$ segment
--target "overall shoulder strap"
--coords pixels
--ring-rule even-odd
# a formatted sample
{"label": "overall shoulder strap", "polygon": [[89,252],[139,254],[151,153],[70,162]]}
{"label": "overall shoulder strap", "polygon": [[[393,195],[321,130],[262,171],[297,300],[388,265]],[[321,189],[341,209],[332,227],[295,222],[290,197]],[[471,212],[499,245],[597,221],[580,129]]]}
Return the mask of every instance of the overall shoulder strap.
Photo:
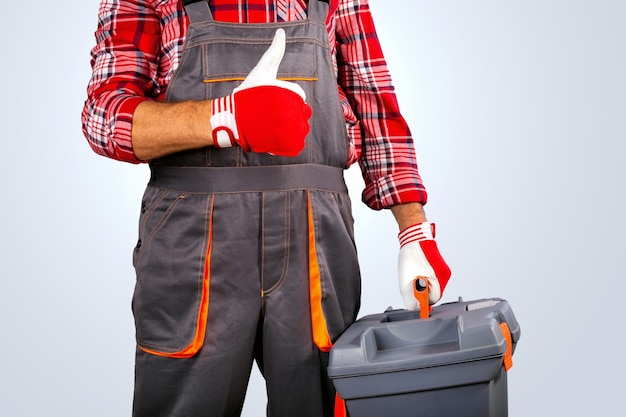
{"label": "overall shoulder strap", "polygon": [[208,0],[182,0],[183,5],[191,23],[205,21],[213,19],[212,14],[210,10]]}
{"label": "overall shoulder strap", "polygon": [[[330,5],[329,0],[308,0],[308,9],[307,13],[309,18],[320,22],[324,24],[326,20],[328,13]],[[326,5],[322,4],[326,2]]]}

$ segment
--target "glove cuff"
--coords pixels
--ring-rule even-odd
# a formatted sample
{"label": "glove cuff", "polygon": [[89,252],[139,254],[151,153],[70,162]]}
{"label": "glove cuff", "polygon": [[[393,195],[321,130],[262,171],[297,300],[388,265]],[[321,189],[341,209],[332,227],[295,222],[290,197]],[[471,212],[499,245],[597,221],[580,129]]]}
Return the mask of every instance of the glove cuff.
{"label": "glove cuff", "polygon": [[211,116],[210,121],[212,128],[213,141],[216,148],[223,148],[236,146],[239,141],[239,134],[235,117],[235,105],[234,94],[228,96],[212,100],[211,105]]}
{"label": "glove cuff", "polygon": [[434,240],[435,236],[435,224],[430,222],[423,222],[408,227],[400,232],[398,236],[401,248],[406,245],[413,242],[418,242],[426,240]]}

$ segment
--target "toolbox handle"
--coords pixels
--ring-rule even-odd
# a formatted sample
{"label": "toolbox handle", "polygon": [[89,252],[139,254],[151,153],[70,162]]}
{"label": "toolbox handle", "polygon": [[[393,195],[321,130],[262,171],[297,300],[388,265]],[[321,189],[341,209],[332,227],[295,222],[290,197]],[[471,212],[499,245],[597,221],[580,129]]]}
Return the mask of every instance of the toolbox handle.
{"label": "toolbox handle", "polygon": [[429,281],[426,277],[422,276],[417,276],[414,281],[414,295],[417,300],[419,304],[420,310],[420,319],[426,319],[430,317],[431,307],[429,303]]}

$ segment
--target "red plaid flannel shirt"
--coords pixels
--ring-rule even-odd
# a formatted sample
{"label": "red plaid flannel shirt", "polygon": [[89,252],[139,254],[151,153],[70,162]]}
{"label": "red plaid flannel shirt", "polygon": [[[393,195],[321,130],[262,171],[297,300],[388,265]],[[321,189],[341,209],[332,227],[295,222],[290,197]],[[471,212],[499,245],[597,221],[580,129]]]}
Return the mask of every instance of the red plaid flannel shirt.
{"label": "red plaid flannel shirt", "polygon": [[[95,46],[92,51],[92,75],[82,116],[84,134],[95,152],[114,159],[135,163],[141,162],[134,155],[131,139],[131,127],[134,110],[141,101],[149,99],[162,100],[169,82],[180,61],[188,23],[181,0],[100,0]],[[350,164],[358,160],[366,183],[362,201],[374,209],[386,208],[399,203],[426,202],[427,194],[419,176],[411,134],[407,125],[400,113],[390,76],[377,36],[367,0],[330,0],[331,8],[327,22],[330,43],[337,70],[337,81],[352,149]],[[300,0],[209,0],[215,19],[242,23],[286,21],[306,18],[306,1]]]}

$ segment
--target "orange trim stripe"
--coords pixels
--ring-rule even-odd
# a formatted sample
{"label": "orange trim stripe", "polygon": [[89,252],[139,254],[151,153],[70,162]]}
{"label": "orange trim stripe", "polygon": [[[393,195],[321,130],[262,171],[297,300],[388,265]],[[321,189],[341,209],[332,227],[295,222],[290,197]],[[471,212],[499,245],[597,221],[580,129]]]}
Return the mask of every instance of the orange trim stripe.
{"label": "orange trim stripe", "polygon": [[512,355],[513,353],[513,348],[512,339],[509,326],[506,322],[502,322],[500,326],[501,331],[505,339],[507,346],[504,356],[503,360],[505,371],[508,371],[513,365]]}
{"label": "orange trim stripe", "polygon": [[238,81],[242,81],[246,78],[244,77],[229,77],[229,78],[209,79],[204,79],[204,83],[214,83],[221,82]]}
{"label": "orange trim stripe", "polygon": [[198,317],[194,338],[188,346],[181,350],[176,352],[162,352],[140,347],[145,352],[159,356],[174,358],[188,358],[193,356],[200,350],[204,343],[208,317],[210,278],[210,266],[212,243],[212,229],[213,211],[214,197],[212,198],[210,211],[208,239],[203,276],[203,285]]}
{"label": "orange trim stripe", "polygon": [[347,412],[345,402],[339,395],[340,394],[336,393],[335,398],[334,413],[333,417],[347,417]]}
{"label": "orange trim stripe", "polygon": [[[307,192],[308,226],[309,252],[309,272],[310,294],[310,300],[313,340],[318,349],[324,352],[329,352],[332,347],[332,342],[327,330],[327,326],[322,307],[322,298],[321,277],[317,255],[315,237],[314,219],[311,201],[310,192]],[[336,392],[335,399],[333,417],[347,417],[347,411],[344,400]]]}
{"label": "orange trim stripe", "polygon": [[309,259],[310,302],[312,326],[313,340],[316,346],[323,352],[329,352],[332,346],[332,342],[328,333],[326,322],[322,307],[322,296],[321,279],[316,249],[313,214],[311,202],[310,193],[307,191],[308,219]]}

